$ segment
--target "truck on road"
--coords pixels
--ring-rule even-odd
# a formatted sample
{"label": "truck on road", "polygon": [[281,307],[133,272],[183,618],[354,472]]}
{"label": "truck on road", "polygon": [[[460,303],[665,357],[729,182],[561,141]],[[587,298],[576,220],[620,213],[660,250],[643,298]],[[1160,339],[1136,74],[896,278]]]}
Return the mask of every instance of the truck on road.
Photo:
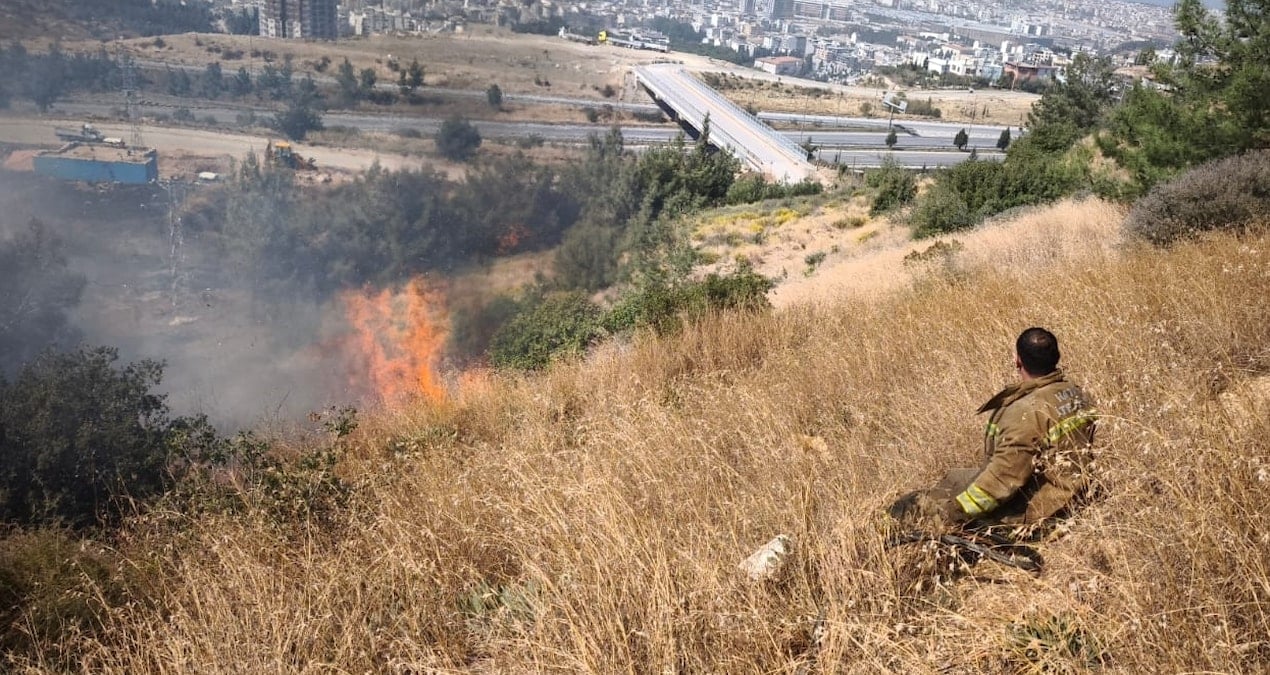
{"label": "truck on road", "polygon": [[84,123],[79,130],[61,127],[55,127],[54,131],[56,136],[63,141],[71,142],[104,144],[116,147],[124,147],[124,141],[120,138],[107,137],[100,131],[95,128],[92,124]]}

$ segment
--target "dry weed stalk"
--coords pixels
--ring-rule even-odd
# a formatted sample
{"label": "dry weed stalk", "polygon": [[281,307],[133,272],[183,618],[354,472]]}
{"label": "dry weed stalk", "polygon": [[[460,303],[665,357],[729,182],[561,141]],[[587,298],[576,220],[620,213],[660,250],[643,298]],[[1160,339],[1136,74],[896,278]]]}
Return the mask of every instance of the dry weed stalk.
{"label": "dry weed stalk", "polygon": [[[1259,671],[1270,667],[1270,387],[1270,239],[1265,234],[1182,245],[1171,251],[1088,249],[1088,255],[1039,264],[1035,256],[1020,256],[1029,271],[976,264],[893,298],[716,317],[669,339],[636,338],[534,378],[494,378],[457,403],[369,418],[351,438],[342,472],[358,481],[352,527],[336,540],[281,538],[252,517],[197,519],[181,537],[167,541],[139,533],[127,555],[152,571],[154,602],[112,609],[105,637],[74,643],[84,673],[265,672],[797,672],[1027,672],[1035,668],[1128,672]],[[882,506],[903,489],[931,482],[946,466],[973,463],[981,443],[973,408],[1012,377],[1010,343],[1020,328],[1047,325],[1063,339],[1065,364],[1099,401],[1102,499],[1074,520],[1063,537],[1043,545],[1049,568],[1039,578],[982,565],[957,583],[920,591],[904,555],[883,552]],[[777,532],[788,532],[799,544],[798,564],[778,583],[751,584],[735,563]]]}

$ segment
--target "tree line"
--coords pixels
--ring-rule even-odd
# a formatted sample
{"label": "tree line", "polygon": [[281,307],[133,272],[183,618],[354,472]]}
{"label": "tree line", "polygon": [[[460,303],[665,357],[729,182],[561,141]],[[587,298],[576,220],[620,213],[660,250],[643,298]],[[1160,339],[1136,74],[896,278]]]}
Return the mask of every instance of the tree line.
{"label": "tree line", "polygon": [[204,2],[186,2],[182,0],[60,0],[56,2],[42,3],[44,11],[59,12],[68,19],[88,27],[99,37],[114,39],[122,33],[145,36],[190,32],[209,32],[213,30],[215,17],[211,4]]}
{"label": "tree line", "polygon": [[[963,229],[1010,208],[1051,201],[1084,189],[1109,199],[1132,202],[1190,168],[1231,155],[1239,155],[1270,147],[1270,71],[1265,65],[1270,55],[1270,30],[1263,19],[1270,7],[1266,0],[1230,0],[1224,21],[1209,15],[1198,0],[1182,0],[1175,9],[1175,22],[1180,35],[1176,62],[1153,62],[1151,79],[1127,83],[1117,77],[1109,58],[1077,54],[1067,69],[1065,81],[1050,84],[1027,116],[1027,133],[1014,141],[1003,135],[997,145],[1007,150],[1003,162],[972,160],[939,172],[931,189],[918,198],[913,190],[893,189],[879,193],[875,208],[890,209],[917,200],[908,216],[918,237]],[[1095,152],[1112,162],[1094,163]],[[897,185],[890,177],[879,184]]]}

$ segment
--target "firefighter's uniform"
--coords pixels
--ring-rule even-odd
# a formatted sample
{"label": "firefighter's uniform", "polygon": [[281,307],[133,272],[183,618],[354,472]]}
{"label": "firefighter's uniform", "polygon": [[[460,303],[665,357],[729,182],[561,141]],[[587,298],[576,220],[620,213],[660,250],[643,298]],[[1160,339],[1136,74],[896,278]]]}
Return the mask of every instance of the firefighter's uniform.
{"label": "firefighter's uniform", "polygon": [[985,461],[971,481],[954,498],[956,505],[952,515],[970,519],[986,519],[1007,524],[1034,524],[1059,512],[1088,487],[1095,421],[1094,412],[1079,387],[1066,380],[1060,369],[1048,375],[1024,381],[1006,388],[993,397],[977,411],[990,414],[985,431]]}
{"label": "firefighter's uniform", "polygon": [[976,521],[1012,525],[1034,525],[1059,512],[1088,487],[1096,415],[1080,388],[1065,379],[1061,369],[1047,375],[1011,385],[991,398],[977,412],[989,414],[985,432],[985,460],[978,469],[954,469],[933,489],[908,495],[891,508],[896,518],[915,505],[919,512],[937,511],[956,522]]}

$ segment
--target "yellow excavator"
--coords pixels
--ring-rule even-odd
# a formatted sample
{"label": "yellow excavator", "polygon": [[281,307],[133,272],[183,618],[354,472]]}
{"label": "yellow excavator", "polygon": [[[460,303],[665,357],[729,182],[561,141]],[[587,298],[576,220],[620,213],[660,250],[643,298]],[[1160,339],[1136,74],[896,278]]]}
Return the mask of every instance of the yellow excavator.
{"label": "yellow excavator", "polygon": [[274,141],[270,140],[266,147],[266,161],[275,166],[284,166],[297,171],[313,171],[317,170],[316,161],[312,158],[306,158],[300,155],[288,141]]}

